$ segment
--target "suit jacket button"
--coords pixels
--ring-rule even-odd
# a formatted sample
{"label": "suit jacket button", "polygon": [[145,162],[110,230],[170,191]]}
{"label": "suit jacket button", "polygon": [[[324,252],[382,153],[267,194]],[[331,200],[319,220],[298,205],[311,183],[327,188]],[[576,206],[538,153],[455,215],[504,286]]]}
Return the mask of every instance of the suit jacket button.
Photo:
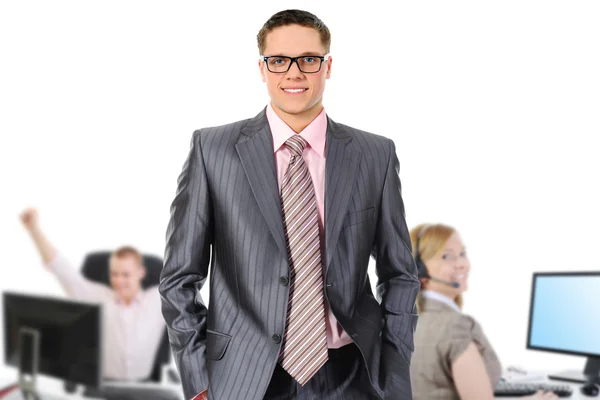
{"label": "suit jacket button", "polygon": [[275,334],[272,337],[272,339],[275,343],[279,344],[281,341],[281,336],[277,334]]}
{"label": "suit jacket button", "polygon": [[281,276],[279,279],[280,284],[283,286],[287,286],[289,282],[289,281],[288,277],[284,276]]}

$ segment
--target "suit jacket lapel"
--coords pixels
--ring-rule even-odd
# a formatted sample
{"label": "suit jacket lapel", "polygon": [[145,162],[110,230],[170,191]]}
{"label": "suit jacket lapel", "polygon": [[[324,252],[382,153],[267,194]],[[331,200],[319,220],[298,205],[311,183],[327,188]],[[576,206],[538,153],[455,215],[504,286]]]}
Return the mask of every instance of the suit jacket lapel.
{"label": "suit jacket lapel", "polygon": [[248,180],[259,207],[274,239],[283,254],[287,260],[287,250],[282,219],[281,203],[277,179],[272,136],[266,116],[266,108],[241,129],[240,141],[235,145]]}
{"label": "suit jacket lapel", "polygon": [[333,249],[337,244],[343,221],[348,209],[350,197],[354,186],[361,156],[360,152],[354,150],[348,145],[353,138],[343,126],[339,125],[328,118],[326,146],[325,215],[325,252],[326,256],[325,271],[327,271],[333,256]]}

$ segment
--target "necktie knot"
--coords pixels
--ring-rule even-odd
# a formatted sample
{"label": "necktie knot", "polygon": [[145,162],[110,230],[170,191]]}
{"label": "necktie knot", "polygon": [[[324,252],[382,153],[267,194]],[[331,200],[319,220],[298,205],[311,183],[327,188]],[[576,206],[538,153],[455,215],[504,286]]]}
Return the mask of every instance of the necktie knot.
{"label": "necktie knot", "polygon": [[296,134],[290,138],[285,142],[285,146],[286,146],[293,156],[301,156],[303,151],[306,147],[308,143],[303,137],[298,134]]}

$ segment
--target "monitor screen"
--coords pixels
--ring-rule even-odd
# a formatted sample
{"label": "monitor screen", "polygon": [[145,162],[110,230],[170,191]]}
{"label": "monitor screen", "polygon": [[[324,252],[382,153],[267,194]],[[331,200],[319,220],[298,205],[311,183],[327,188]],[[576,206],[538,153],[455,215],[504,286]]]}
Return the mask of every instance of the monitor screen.
{"label": "monitor screen", "polygon": [[24,328],[38,333],[39,350],[38,373],[60,378],[72,382],[96,387],[101,383],[101,326],[102,310],[101,305],[77,301],[12,293],[3,293],[5,357],[6,364],[16,366],[23,363],[23,359],[20,355],[19,337]]}
{"label": "monitor screen", "polygon": [[533,277],[532,294],[529,319],[528,348],[592,357],[600,357],[600,272],[578,272],[576,273],[535,273]]}

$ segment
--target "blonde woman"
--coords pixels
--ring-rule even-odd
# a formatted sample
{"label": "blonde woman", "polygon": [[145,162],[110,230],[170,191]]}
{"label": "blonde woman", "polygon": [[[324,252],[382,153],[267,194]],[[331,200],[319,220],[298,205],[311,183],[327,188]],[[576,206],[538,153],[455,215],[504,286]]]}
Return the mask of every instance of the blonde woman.
{"label": "blonde woman", "polygon": [[[494,399],[493,388],[501,378],[501,365],[497,356],[479,324],[472,318],[462,313],[462,293],[468,289],[468,279],[471,266],[461,237],[454,228],[441,224],[423,224],[412,229],[410,233],[413,251],[419,270],[421,289],[417,301],[420,315],[414,338],[415,347],[410,371],[414,400],[449,399],[474,400],[490,400]],[[557,399],[556,394],[539,392],[526,399]]]}

